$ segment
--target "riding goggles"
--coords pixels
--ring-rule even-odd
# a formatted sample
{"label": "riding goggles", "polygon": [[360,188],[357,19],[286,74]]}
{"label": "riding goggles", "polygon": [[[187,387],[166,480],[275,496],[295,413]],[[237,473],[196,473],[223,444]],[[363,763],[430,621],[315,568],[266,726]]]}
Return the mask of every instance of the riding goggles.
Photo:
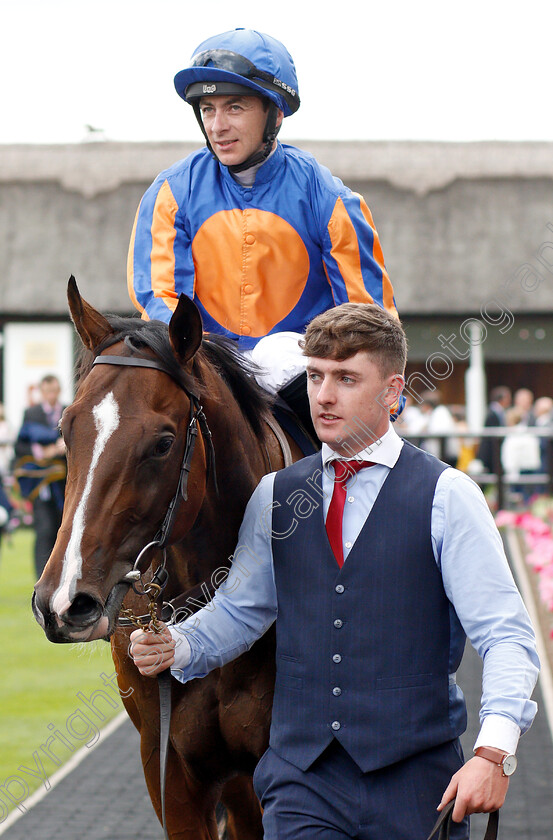
{"label": "riding goggles", "polygon": [[280,89],[291,98],[297,108],[299,104],[298,92],[290,86],[273,75],[256,67],[249,59],[232,51],[221,49],[209,49],[196,54],[191,61],[191,67],[204,67],[211,66],[215,68],[228,71],[249,79],[260,79]]}

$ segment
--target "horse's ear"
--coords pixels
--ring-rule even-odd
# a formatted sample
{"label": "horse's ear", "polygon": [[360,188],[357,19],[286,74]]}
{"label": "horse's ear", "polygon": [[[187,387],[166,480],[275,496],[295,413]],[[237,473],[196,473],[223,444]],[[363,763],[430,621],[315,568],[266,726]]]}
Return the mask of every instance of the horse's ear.
{"label": "horse's ear", "polygon": [[201,344],[203,332],[203,326],[201,316],[197,306],[187,295],[181,294],[176,308],[169,323],[169,333],[171,345],[175,354],[183,365],[192,359]]}
{"label": "horse's ear", "polygon": [[105,317],[86,302],[81,296],[77,286],[75,278],[71,274],[68,284],[67,296],[72,319],[76,329],[84,345],[93,352],[101,343],[106,338],[113,333],[113,329]]}

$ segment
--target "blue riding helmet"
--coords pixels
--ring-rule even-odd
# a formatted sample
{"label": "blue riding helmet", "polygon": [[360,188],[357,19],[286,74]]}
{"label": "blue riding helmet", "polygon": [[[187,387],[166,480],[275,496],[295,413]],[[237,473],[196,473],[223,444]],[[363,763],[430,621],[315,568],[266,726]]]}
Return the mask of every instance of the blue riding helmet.
{"label": "blue riding helmet", "polygon": [[270,100],[287,116],[293,114],[299,107],[298,83],[293,59],[282,43],[270,36],[253,30],[239,28],[207,39],[198,46],[191,60],[190,66],[176,74],[174,82],[178,94],[191,105],[202,96],[219,93],[233,92],[232,85],[247,89]]}

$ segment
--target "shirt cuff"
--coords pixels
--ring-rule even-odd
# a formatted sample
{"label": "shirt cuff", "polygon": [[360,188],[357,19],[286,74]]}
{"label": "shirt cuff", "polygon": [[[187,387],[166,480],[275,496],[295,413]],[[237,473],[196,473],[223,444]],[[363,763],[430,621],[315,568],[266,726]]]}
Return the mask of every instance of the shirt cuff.
{"label": "shirt cuff", "polygon": [[484,746],[495,748],[513,755],[516,751],[521,732],[520,727],[509,718],[502,715],[489,714],[484,718],[481,728],[473,749],[475,750],[479,747]]}
{"label": "shirt cuff", "polygon": [[185,634],[179,631],[177,626],[170,626],[168,629],[175,643],[175,661],[171,667],[171,670],[182,670],[188,665],[191,659],[191,647]]}

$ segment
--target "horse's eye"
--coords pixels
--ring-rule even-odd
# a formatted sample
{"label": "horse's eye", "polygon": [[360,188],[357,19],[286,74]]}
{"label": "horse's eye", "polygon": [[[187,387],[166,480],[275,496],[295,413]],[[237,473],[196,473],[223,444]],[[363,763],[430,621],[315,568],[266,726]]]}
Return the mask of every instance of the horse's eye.
{"label": "horse's eye", "polygon": [[170,449],[173,443],[174,438],[170,436],[166,436],[159,439],[155,444],[153,450],[153,455],[159,457],[165,455]]}

